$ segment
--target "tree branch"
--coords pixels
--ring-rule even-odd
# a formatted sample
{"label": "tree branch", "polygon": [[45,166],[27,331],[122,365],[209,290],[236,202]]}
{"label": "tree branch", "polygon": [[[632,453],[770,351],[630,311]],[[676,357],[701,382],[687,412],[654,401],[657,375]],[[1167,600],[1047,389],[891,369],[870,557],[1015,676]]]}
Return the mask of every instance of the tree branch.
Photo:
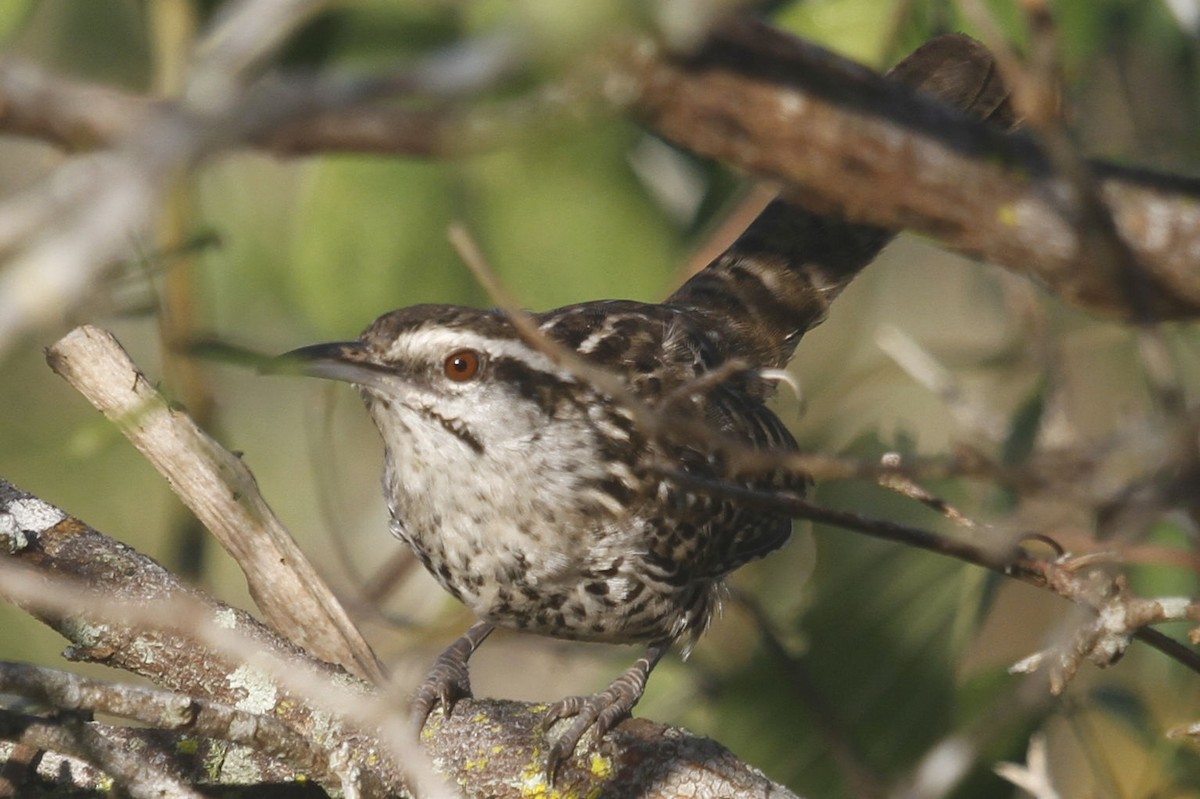
{"label": "tree branch", "polygon": [[[1129,319],[1137,316],[1134,299],[1088,247],[1081,199],[1070,181],[1056,174],[1037,140],[1027,134],[1005,135],[816,46],[788,36],[746,17],[724,27],[693,55],[672,60],[659,54],[642,61],[632,107],[653,129],[684,148],[776,180],[812,207],[859,222],[926,233],[953,249],[1037,278],[1061,297],[1094,312]],[[1200,279],[1190,255],[1200,244],[1200,182],[1091,163],[1102,197],[1110,206],[1118,231],[1145,270],[1136,276],[1145,290],[1145,311],[1155,319],[1193,318],[1200,313]]]}
{"label": "tree branch", "polygon": [[46,351],[50,368],[63,377],[119,428],[166,479],[183,501],[235,559],[245,574],[251,595],[270,623],[297,636],[296,643],[321,659],[340,664],[363,677],[381,680],[382,670],[372,651],[331,591],[260,495],[256,482],[242,461],[201,431],[186,413],[172,409],[132,362],[118,342],[106,332],[86,325],[73,331]]}
{"label": "tree branch", "polygon": [[[203,789],[220,786],[222,798],[262,796],[265,788],[272,799],[327,799],[328,794],[315,783],[297,779],[295,770],[251,747],[232,744],[225,741],[153,729],[127,727],[104,724],[69,715],[33,716],[0,709],[0,795],[72,797],[79,795],[101,799],[112,796],[113,777],[92,765],[96,755],[80,742],[79,730],[115,749],[135,753],[145,761],[168,770],[178,780]],[[173,789],[154,795],[160,799],[195,795]],[[259,782],[246,784],[249,776],[253,774]],[[11,793],[4,794],[5,778]]]}
{"label": "tree branch", "polygon": [[347,728],[340,718],[348,713],[357,719],[372,719],[382,711],[365,697],[369,688],[340,670],[313,658],[246,613],[214,601],[198,591],[186,587],[154,561],[104,535],[0,478],[0,593],[71,641],[65,656],[130,671],[173,691],[271,718],[320,748],[293,751],[287,739],[272,738],[270,721],[257,731],[271,740],[270,746],[259,740],[259,748],[274,754],[287,752],[286,762],[311,763],[314,750],[323,753],[322,768],[310,776],[338,783],[352,778],[386,795],[407,782],[387,754],[394,751],[414,773],[420,774],[424,758],[410,756],[417,748],[393,732],[376,739]]}
{"label": "tree branch", "polygon": [[[0,479],[0,592],[72,640],[69,656],[130,670],[186,696],[266,717],[253,735],[239,738],[261,755],[280,757],[296,771],[314,766],[313,778],[336,785],[352,779],[373,795],[394,795],[405,779],[383,755],[392,751],[410,773],[416,766],[405,742],[412,733],[403,702],[391,695],[366,694],[364,685],[347,694],[345,680],[246,614],[221,605],[184,586],[154,562]],[[698,796],[792,796],[712,741],[644,720],[627,720],[596,746],[571,758],[559,769],[554,788],[586,795],[609,790],[614,795],[677,796],[686,788]],[[440,771],[471,796],[517,797],[549,788],[543,769],[543,705],[464,699],[449,718],[434,714],[420,740]],[[22,689],[15,678],[0,688],[43,698],[56,695],[48,677]],[[271,735],[272,724],[280,724],[307,743],[299,748],[289,734]],[[103,701],[70,701],[79,708],[118,701],[111,694]],[[169,722],[158,733],[170,735],[177,724]],[[353,731],[377,730],[377,738]],[[174,764],[186,776],[188,762]],[[245,671],[247,661],[256,664],[252,674]]]}
{"label": "tree branch", "polygon": [[[1034,277],[1063,298],[1096,313],[1131,319],[1139,314],[1127,280],[1113,274],[1092,246],[1086,203],[1072,180],[1059,175],[1037,140],[1030,135],[1006,136],[816,46],[778,32],[746,16],[729,20],[696,52],[678,57],[642,37],[630,37],[598,65],[592,61],[550,93],[558,101],[516,103],[505,110],[443,102],[437,107],[408,108],[347,101],[346,93],[323,93],[267,92],[276,104],[291,96],[290,112],[268,114],[221,146],[252,145],[278,153],[350,151],[437,156],[498,143],[519,124],[515,118],[597,103],[625,106],[659,133],[684,148],[778,181],[809,205],[862,223],[922,232],[959,251]],[[1134,276],[1144,297],[1144,315],[1156,320],[1194,318],[1200,311],[1200,282],[1190,256],[1200,245],[1200,182],[1086,162],[1120,235],[1142,269]],[[49,77],[15,61],[0,65],[0,129],[73,146],[111,144],[140,130],[164,103]],[[92,106],[80,106],[80,98],[96,98]]]}

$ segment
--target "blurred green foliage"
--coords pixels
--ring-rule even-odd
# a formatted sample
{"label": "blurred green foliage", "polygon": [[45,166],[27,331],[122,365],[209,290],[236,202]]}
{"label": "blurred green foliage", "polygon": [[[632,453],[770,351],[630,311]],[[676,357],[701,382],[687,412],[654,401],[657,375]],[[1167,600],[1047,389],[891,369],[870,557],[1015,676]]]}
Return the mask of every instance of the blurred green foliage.
{"label": "blurred green foliage", "polygon": [[[1200,680],[1152,653],[1129,658],[1099,680],[1089,666],[1071,693],[1077,714],[1111,720],[1141,736],[1133,747],[1117,733],[1082,738],[1053,701],[1007,708],[1019,682],[1002,667],[1044,645],[1063,607],[1049,596],[1013,595],[994,578],[945,558],[821,527],[736,580],[768,614],[789,658],[770,653],[734,603],[687,667],[665,664],[640,711],[709,733],[805,796],[852,796],[845,760],[829,756],[836,743],[882,784],[907,778],[933,745],[962,730],[985,754],[956,796],[1011,796],[987,765],[999,759],[1023,761],[1029,731],[1046,723],[1063,747],[1088,746],[1087,758],[1064,757],[1060,772],[1068,796],[1200,796],[1196,755],[1162,737],[1164,727],[1200,718]],[[738,177],[681,153],[677,165],[699,180],[696,216],[684,219],[664,207],[630,159],[647,134],[625,120],[594,120],[562,130],[536,130],[500,150],[446,162],[341,155],[288,160],[253,154],[231,155],[206,166],[177,190],[190,204],[189,232],[216,235],[191,266],[129,267],[125,277],[153,296],[166,269],[194,269],[199,330],[270,352],[322,339],[352,336],[386,309],[421,302],[489,303],[446,241],[447,224],[465,221],[510,289],[529,308],[543,308],[599,297],[660,298],[679,280],[678,267],[735,194]],[[836,304],[831,321],[803,343],[796,365],[806,410],[781,406],[807,450],[869,457],[945,453],[953,440],[970,437],[940,402],[879,354],[872,332],[884,322],[906,329],[961,375],[970,397],[1004,420],[1008,435],[994,454],[1019,466],[1035,448],[1052,382],[1036,370],[1021,323],[1011,316],[1008,279],[910,240],[899,243]],[[1200,162],[1196,41],[1158,0],[1058,0],[1055,4],[1074,134],[1087,152],[1184,171]],[[270,500],[319,562],[332,562],[330,536],[341,537],[362,571],[394,550],[382,526],[374,440],[351,402],[342,402],[331,433],[315,432],[305,409],[319,394],[306,384],[261,378],[212,363],[206,369],[226,445],[244,451]],[[172,514],[162,481],[41,365],[40,350],[61,332],[45,329],[7,362],[0,391],[0,473],[146,552],[168,558]],[[379,0],[338,4],[307,26],[286,49],[285,68],[361,70],[413,57],[468,33],[511,24],[535,31],[544,48],[531,81],[550,79],[615,25],[642,22],[646,8],[635,2]],[[0,33],[10,50],[50,68],[133,89],[153,85],[151,0],[12,0],[0,5]],[[973,28],[952,0],[798,0],[774,4],[777,24],[875,66],[884,66],[938,32]],[[1039,296],[1072,378],[1072,418],[1085,431],[1116,430],[1147,402],[1128,330],[1094,322]],[[155,320],[136,316],[114,281],[79,316],[114,328],[147,372],[161,372]],[[950,529],[944,520],[893,493],[854,483],[820,486],[818,500],[873,516]],[[36,144],[0,141],[0,189],[9,195],[59,164],[59,155]],[[56,662],[54,640],[10,608],[0,608],[0,656]],[[1002,517],[1015,506],[1012,495],[974,483],[946,482],[933,488],[972,512]],[[1131,579],[1139,592],[1196,594],[1196,572],[1161,563],[1136,566]],[[1171,331],[1191,391],[1200,386],[1200,359],[1194,331]],[[220,595],[246,601],[233,569],[220,554],[210,553],[209,583]],[[1028,42],[1017,1],[987,1],[1018,50]],[[1164,520],[1146,543],[1167,549],[1195,546],[1192,529]],[[206,1],[193,7],[200,25],[220,4]],[[320,498],[330,493],[347,514],[331,512]],[[1140,768],[1141,783],[1111,778]]]}

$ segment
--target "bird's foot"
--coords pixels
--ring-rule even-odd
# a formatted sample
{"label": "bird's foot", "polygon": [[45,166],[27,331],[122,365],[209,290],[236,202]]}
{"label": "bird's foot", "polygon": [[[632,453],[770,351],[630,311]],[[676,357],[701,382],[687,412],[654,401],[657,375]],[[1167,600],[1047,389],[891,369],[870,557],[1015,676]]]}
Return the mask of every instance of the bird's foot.
{"label": "bird's foot", "polygon": [[574,753],[581,739],[590,731],[594,731],[594,740],[598,744],[607,732],[628,716],[641,697],[650,673],[669,646],[669,642],[657,642],[649,647],[645,655],[604,690],[590,696],[572,696],[555,703],[547,710],[544,721],[545,734],[556,721],[572,719],[571,723],[557,736],[547,751],[546,772],[552,781],[559,766]]}
{"label": "bird's foot", "polygon": [[555,739],[547,751],[546,772],[552,779],[561,763],[573,754],[581,739],[590,731],[594,731],[594,740],[598,743],[615,725],[628,716],[641,695],[641,691],[633,692],[626,683],[618,681],[603,691],[589,696],[573,696],[565,698],[552,705],[546,713],[544,722],[546,731],[557,721],[570,718],[571,722]]}
{"label": "bird's foot", "polygon": [[411,705],[412,716],[418,727],[422,728],[435,707],[440,706],[444,715],[448,716],[458,700],[472,696],[468,667],[468,660],[474,651],[493,629],[491,625],[481,622],[474,625],[439,656],[414,696]]}

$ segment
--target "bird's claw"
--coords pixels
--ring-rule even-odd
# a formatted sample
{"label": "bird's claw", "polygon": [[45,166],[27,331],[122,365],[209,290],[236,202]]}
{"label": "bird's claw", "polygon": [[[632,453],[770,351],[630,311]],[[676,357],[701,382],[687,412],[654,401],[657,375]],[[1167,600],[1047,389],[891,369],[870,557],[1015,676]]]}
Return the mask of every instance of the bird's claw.
{"label": "bird's claw", "polygon": [[612,728],[629,715],[640,696],[628,690],[624,683],[615,683],[607,689],[591,696],[571,696],[554,703],[547,711],[544,718],[544,734],[548,736],[550,728],[560,720],[571,719],[571,723],[554,739],[547,751],[545,770],[552,782],[559,767],[574,753],[580,742],[589,732],[594,732],[594,741],[598,744]]}
{"label": "bird's claw", "polygon": [[411,705],[412,716],[418,727],[422,727],[435,708],[440,706],[444,715],[449,716],[456,702],[461,699],[472,697],[468,669],[465,661],[455,656],[455,652],[447,651],[439,657],[414,696]]}
{"label": "bird's claw", "polygon": [[477,622],[445,650],[437,659],[413,698],[411,706],[412,716],[419,729],[423,727],[434,708],[440,705],[444,716],[449,716],[456,702],[472,696],[468,668],[468,662],[473,652],[493,631],[492,625],[485,622]]}

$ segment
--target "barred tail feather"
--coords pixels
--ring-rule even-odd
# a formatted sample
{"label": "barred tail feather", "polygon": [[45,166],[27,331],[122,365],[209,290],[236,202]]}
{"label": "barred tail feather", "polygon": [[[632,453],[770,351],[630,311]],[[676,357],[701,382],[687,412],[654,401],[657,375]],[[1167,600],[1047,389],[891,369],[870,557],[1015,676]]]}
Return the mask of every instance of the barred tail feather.
{"label": "barred tail feather", "polygon": [[853,224],[837,217],[812,213],[783,199],[773,200],[728,250],[669,297],[667,303],[710,311],[728,325],[739,342],[738,352],[761,368],[778,368],[786,364],[802,334],[823,320],[830,303],[895,235],[879,228]]}
{"label": "barred tail feather", "polygon": [[[850,222],[837,216],[812,212],[785,196],[770,203],[728,250],[688,281],[668,299],[668,303],[708,312],[727,323],[739,342],[739,352],[761,369],[786,366],[802,334],[822,321],[832,300],[872,261],[897,232]],[[966,36],[953,34],[934,39],[898,64],[888,75],[888,79],[920,91],[1006,129],[1016,124],[1007,91],[999,80],[993,56],[982,45]]]}

